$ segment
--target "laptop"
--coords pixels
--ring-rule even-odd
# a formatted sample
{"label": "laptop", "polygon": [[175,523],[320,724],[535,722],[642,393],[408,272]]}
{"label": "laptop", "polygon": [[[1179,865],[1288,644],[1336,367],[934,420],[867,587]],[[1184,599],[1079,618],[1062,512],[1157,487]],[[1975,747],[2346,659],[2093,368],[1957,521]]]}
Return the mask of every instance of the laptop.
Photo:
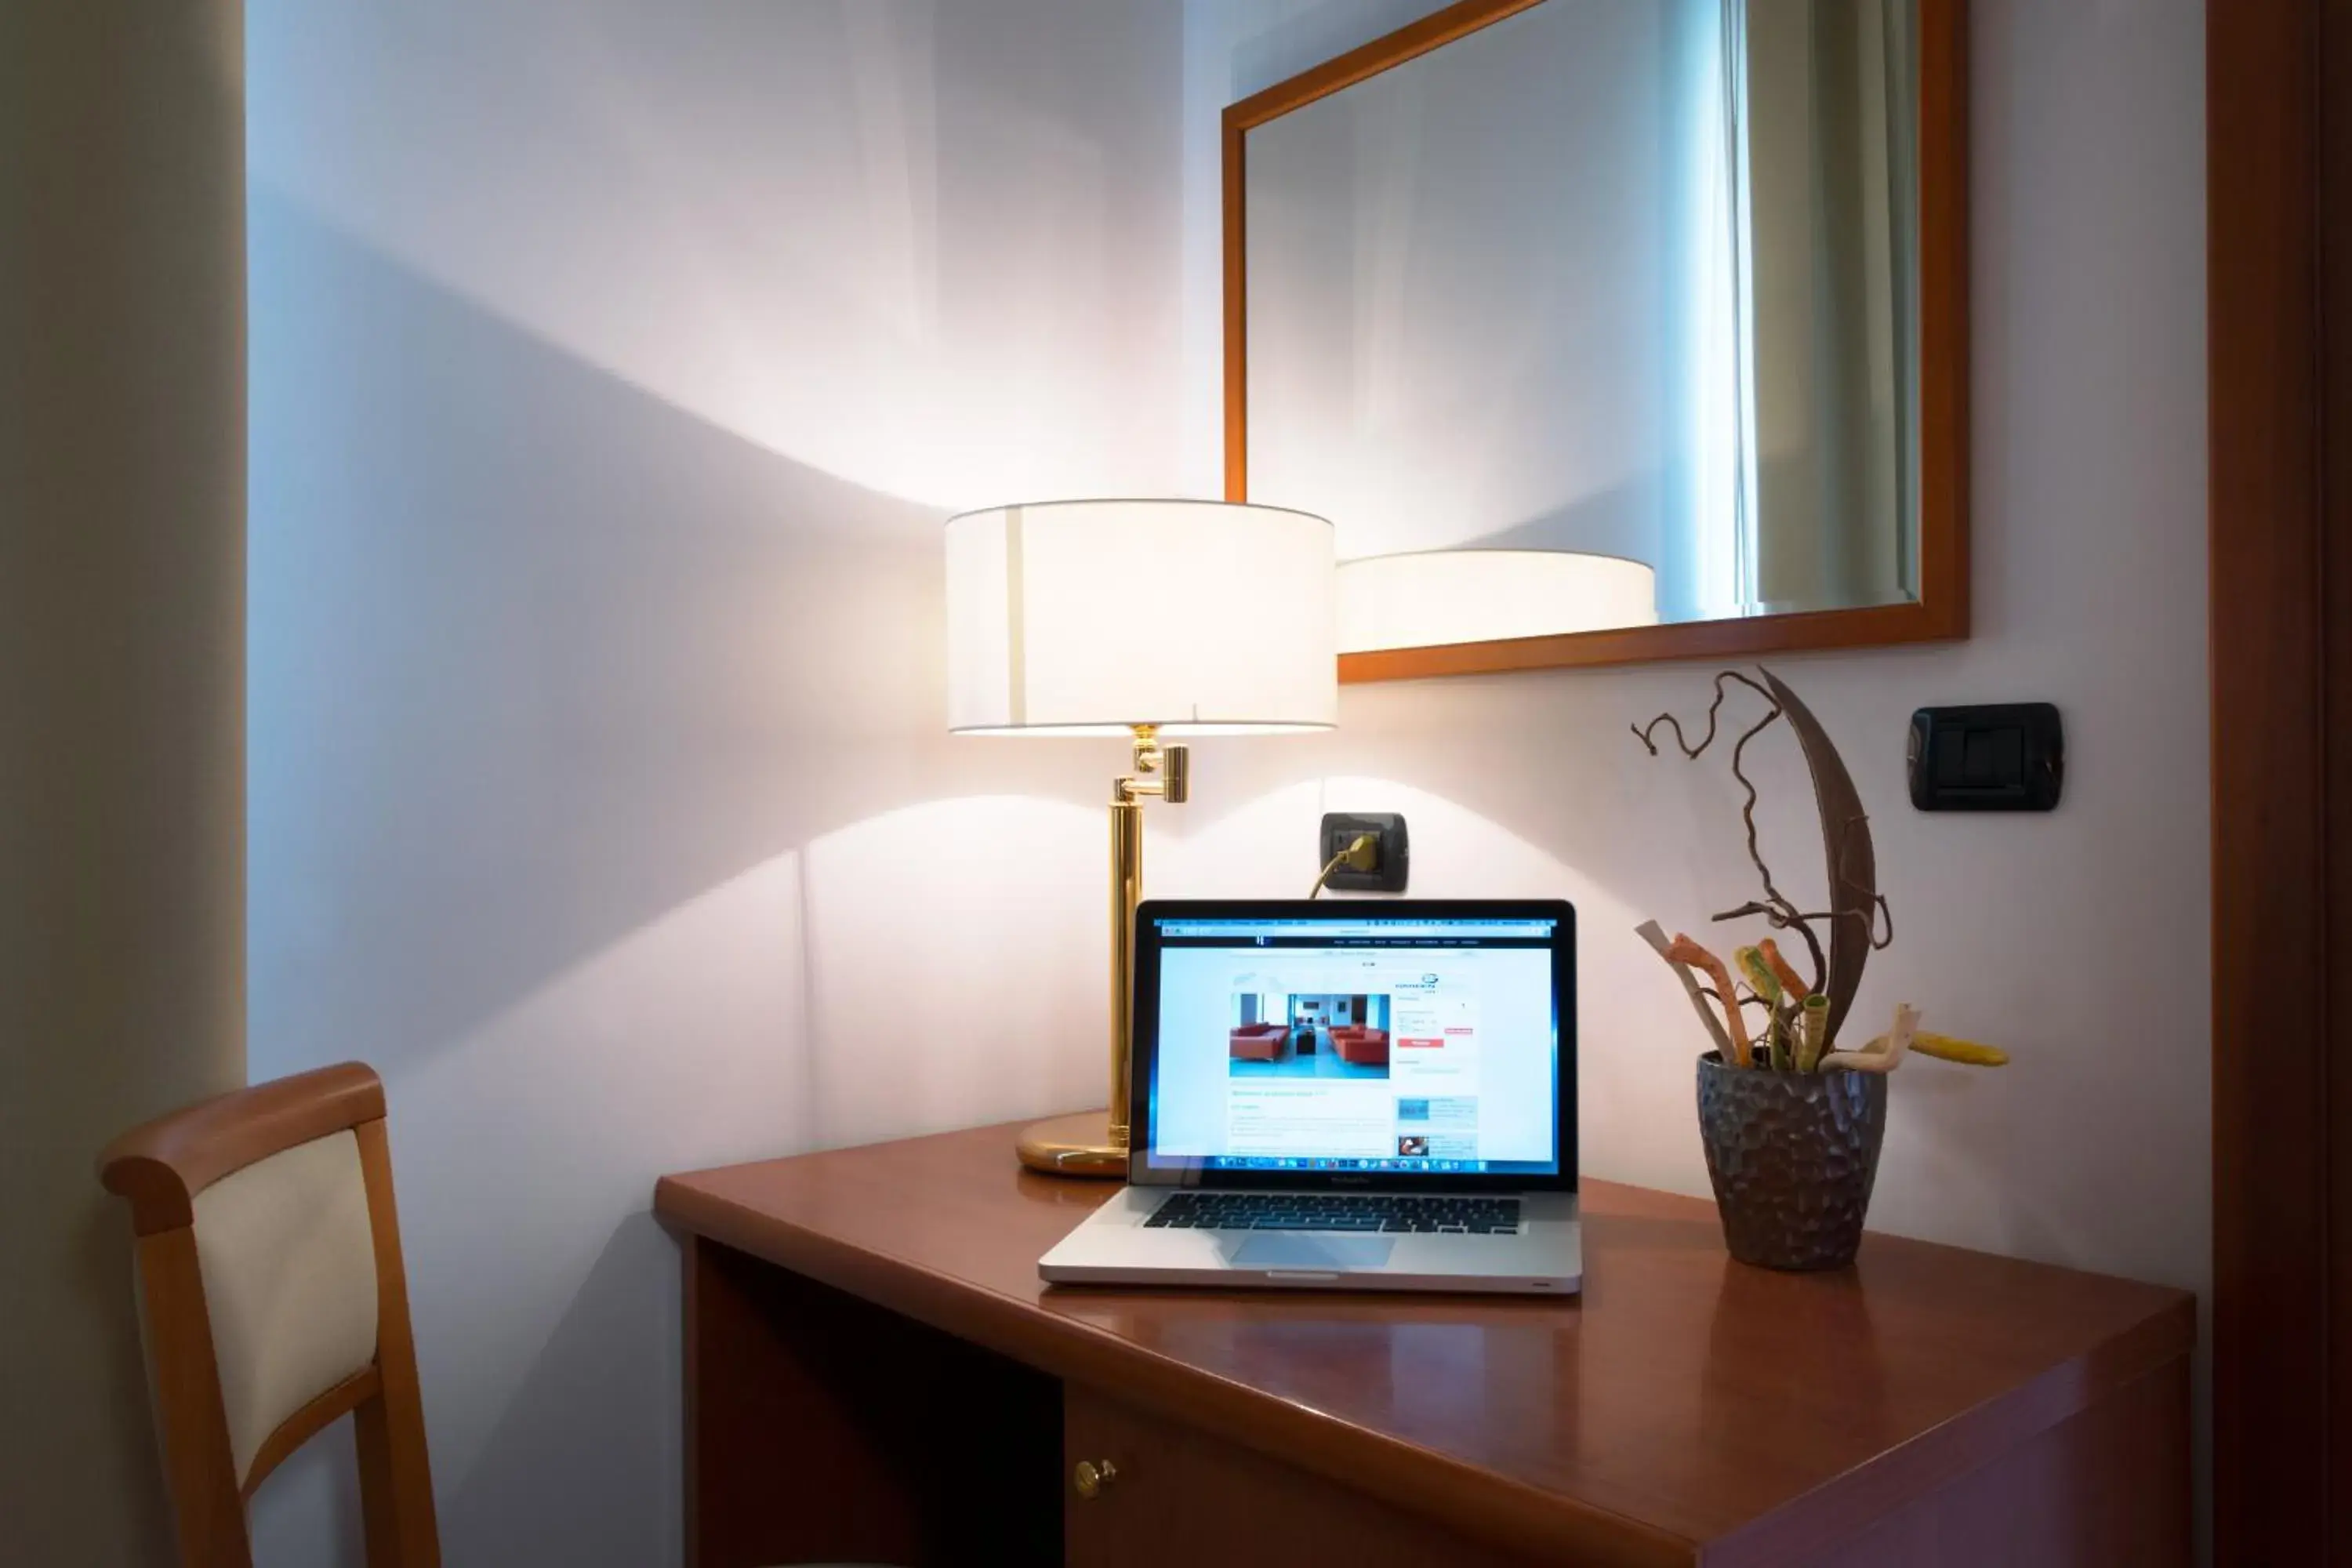
{"label": "laptop", "polygon": [[1576,1176],[1574,911],[1566,901],[1151,901],[1139,908],[1129,1185],[1040,1259],[1041,1277],[1055,1283],[1573,1294],[1582,1280]]}

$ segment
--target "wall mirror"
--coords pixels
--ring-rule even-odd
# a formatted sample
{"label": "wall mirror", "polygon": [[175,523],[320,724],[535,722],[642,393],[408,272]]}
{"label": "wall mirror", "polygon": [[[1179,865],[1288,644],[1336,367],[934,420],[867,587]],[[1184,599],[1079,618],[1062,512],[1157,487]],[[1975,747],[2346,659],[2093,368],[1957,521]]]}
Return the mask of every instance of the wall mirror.
{"label": "wall mirror", "polygon": [[1230,107],[1223,117],[1227,498],[1297,507],[1333,519],[1339,542],[1342,678],[1355,680],[1951,638],[1967,634],[1965,0],[1467,0]]}

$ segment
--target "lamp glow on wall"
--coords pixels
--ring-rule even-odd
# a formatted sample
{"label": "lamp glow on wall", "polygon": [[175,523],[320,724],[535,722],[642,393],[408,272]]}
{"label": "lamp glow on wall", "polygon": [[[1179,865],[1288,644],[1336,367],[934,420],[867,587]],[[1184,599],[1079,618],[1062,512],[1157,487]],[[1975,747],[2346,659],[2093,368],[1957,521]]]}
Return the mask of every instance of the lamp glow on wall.
{"label": "lamp glow on wall", "polygon": [[1652,566],[1626,559],[1571,551],[1456,549],[1368,556],[1342,563],[1338,569],[1338,650],[1346,653],[1470,643],[1657,624],[1656,575]]}
{"label": "lamp glow on wall", "polygon": [[1135,910],[1141,892],[1141,798],[1156,795],[1180,804],[1190,792],[1186,735],[1276,733],[1331,729],[1337,721],[1333,528],[1326,520],[1285,509],[1206,501],[1104,500],[1006,507],[959,515],[946,524],[950,731],[971,735],[1117,736],[1129,741],[1134,773],[1114,781],[1111,802],[1111,944],[1108,1110],[1036,1123],[1020,1137],[1019,1157],[1032,1168],[1065,1174],[1124,1176],[1127,1162]]}

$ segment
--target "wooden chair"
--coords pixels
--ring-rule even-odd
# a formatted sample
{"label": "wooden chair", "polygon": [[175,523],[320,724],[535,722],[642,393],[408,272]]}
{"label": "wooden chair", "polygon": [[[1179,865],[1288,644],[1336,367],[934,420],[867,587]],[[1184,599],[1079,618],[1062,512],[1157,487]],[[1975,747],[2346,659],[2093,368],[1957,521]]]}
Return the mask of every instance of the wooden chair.
{"label": "wooden chair", "polygon": [[131,1205],[145,1344],[183,1563],[186,1568],[251,1568],[246,1505],[262,1480],[303,1444],[345,1413],[354,1414],[369,1568],[437,1568],[440,1556],[380,1080],[368,1066],[348,1062],[223,1095],[149,1122],[117,1138],[99,1157],[99,1179]]}
{"label": "wooden chair", "polygon": [[129,1200],[137,1237],[138,1279],[155,1409],[183,1561],[190,1568],[250,1568],[247,1502],[259,1483],[293,1451],[344,1413],[354,1414],[367,1553],[370,1568],[434,1568],[439,1550],[380,1081],[367,1066],[333,1066],[209,1100],[124,1133],[101,1153],[98,1173],[107,1189]]}

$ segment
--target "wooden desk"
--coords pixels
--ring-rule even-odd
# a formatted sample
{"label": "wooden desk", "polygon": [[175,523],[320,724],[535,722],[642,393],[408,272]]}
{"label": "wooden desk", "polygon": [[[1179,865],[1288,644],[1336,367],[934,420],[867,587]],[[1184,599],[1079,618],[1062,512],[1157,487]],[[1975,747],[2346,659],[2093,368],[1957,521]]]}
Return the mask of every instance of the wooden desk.
{"label": "wooden desk", "polygon": [[[663,1178],[656,1209],[685,1238],[688,1560],[702,1568],[810,1560],[1238,1568],[1449,1563],[1984,1565],[2187,1563],[2189,1554],[2189,1294],[1874,1234],[1849,1272],[1783,1277],[1730,1262],[1710,1204],[1612,1184],[1586,1183],[1586,1291],[1580,1300],[1087,1290],[1043,1287],[1034,1260],[1111,1189],[1022,1173],[1001,1127]],[[1113,1460],[1117,1478],[1087,1500],[1071,1483],[1077,1460]]]}

